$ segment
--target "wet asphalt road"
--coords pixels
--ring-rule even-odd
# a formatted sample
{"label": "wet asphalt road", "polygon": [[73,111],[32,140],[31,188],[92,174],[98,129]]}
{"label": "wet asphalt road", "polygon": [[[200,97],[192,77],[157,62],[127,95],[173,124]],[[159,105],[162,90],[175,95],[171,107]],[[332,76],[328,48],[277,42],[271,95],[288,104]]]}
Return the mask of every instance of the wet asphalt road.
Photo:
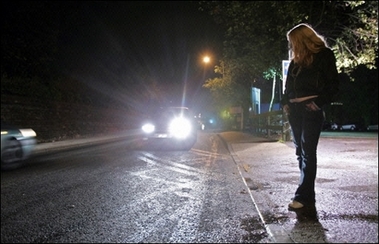
{"label": "wet asphalt road", "polygon": [[[128,142],[113,144],[114,140],[123,141],[124,135],[49,143],[38,145],[38,157],[25,168],[7,173],[2,172],[2,219],[1,236],[2,242],[70,242],[231,242],[328,243],[378,243],[378,133],[323,132],[319,147],[319,167],[316,185],[318,221],[302,219],[300,215],[287,211],[287,205],[296,187],[299,175],[294,156],[294,149],[291,142],[281,142],[234,131],[200,135],[203,137],[190,152],[178,153],[159,151],[147,152],[132,150]],[[71,155],[58,153],[46,154],[52,148],[67,148]],[[78,142],[89,147],[71,151],[70,147],[76,147]],[[102,147],[92,146],[101,141]],[[143,198],[141,192],[147,193]]]}
{"label": "wet asphalt road", "polygon": [[39,154],[28,161],[27,165],[19,169],[1,173],[1,243],[23,243],[108,242],[180,242],[184,243],[201,242],[252,242],[271,242],[270,238],[254,206],[236,166],[222,140],[216,134],[202,134],[197,144],[191,151],[149,150],[135,150],[133,142],[119,141],[99,146],[86,147],[47,154]]}

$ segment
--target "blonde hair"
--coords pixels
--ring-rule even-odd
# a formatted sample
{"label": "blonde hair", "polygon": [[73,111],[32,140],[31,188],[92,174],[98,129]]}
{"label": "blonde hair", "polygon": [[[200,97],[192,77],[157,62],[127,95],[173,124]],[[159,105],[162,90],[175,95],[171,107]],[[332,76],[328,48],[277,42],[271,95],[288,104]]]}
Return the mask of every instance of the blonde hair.
{"label": "blonde hair", "polygon": [[303,23],[294,27],[287,32],[287,40],[289,41],[290,47],[292,50],[292,56],[295,63],[303,67],[309,66],[313,61],[313,54],[318,53],[322,48],[328,47],[326,42],[323,36],[319,35],[310,25]]}

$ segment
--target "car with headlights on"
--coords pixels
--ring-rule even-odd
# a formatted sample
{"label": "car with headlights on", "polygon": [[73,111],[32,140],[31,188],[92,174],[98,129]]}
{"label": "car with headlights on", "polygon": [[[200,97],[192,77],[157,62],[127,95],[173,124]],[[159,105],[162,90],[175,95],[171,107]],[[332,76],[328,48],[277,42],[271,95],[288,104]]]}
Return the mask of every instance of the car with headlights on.
{"label": "car with headlights on", "polygon": [[1,169],[4,170],[14,169],[22,166],[26,159],[30,157],[35,147],[37,142],[36,138],[36,134],[34,130],[30,128],[19,127],[13,126],[7,124],[2,121],[1,124]]}
{"label": "car with headlights on", "polygon": [[141,126],[142,140],[143,146],[149,146],[187,150],[191,149],[197,140],[197,122],[188,107],[166,107],[157,109],[149,114],[147,119],[144,120]]}

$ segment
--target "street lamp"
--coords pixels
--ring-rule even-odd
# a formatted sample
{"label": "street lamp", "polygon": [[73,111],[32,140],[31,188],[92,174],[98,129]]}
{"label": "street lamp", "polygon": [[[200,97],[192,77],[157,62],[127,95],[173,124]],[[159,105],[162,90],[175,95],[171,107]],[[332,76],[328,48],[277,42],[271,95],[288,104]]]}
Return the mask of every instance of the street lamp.
{"label": "street lamp", "polygon": [[210,61],[210,57],[209,56],[205,56],[203,59],[204,64],[205,63],[209,63]]}
{"label": "street lamp", "polygon": [[203,69],[203,79],[204,81],[206,76],[207,70],[208,67],[211,62],[211,60],[210,56],[206,55],[202,57],[202,60],[204,64]]}

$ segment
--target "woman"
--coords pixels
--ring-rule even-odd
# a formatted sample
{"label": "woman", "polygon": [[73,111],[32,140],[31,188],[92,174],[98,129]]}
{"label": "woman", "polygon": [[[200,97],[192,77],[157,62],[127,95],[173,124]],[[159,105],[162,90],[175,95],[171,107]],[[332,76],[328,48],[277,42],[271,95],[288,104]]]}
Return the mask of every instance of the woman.
{"label": "woman", "polygon": [[315,195],[315,182],[317,166],[317,147],[324,120],[323,106],[331,103],[338,90],[339,83],[338,72],[336,66],[336,60],[333,52],[327,45],[326,41],[312,27],[307,24],[302,23],[288,31],[287,36],[292,53],[292,59],[288,71],[283,98],[281,102],[284,111],[288,116],[289,123],[291,127],[298,162],[300,171],[300,182],[294,197],[288,206],[289,210],[293,211],[302,209],[307,206],[314,207],[316,202]]}

